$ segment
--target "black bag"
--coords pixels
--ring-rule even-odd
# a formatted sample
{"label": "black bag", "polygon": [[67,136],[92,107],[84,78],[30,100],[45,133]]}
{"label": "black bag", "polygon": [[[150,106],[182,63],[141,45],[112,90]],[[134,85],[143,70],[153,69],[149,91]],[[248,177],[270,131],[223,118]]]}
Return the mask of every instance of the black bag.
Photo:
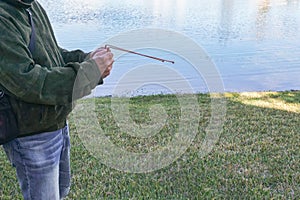
{"label": "black bag", "polygon": [[0,91],[0,144],[3,144],[17,137],[19,133],[17,121],[15,115],[12,110],[11,103],[10,105],[9,98],[4,93],[3,91]]}

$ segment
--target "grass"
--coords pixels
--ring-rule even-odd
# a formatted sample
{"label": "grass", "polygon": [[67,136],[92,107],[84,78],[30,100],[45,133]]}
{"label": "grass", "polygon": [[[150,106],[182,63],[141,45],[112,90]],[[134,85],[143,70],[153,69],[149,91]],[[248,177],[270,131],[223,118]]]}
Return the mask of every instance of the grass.
{"label": "grass", "polygon": [[[221,135],[211,152],[204,156],[199,153],[211,115],[211,107],[213,98],[206,94],[197,94],[197,101],[200,109],[197,134],[187,150],[174,162],[161,169],[145,173],[132,173],[116,170],[102,163],[101,158],[85,145],[75,126],[75,122],[71,120],[71,131],[72,147],[71,158],[73,175],[72,180],[73,184],[68,199],[207,199],[234,199],[238,198],[255,199],[300,199],[300,193],[300,95],[300,91],[290,91],[286,92],[232,93],[225,94],[227,112]],[[142,153],[147,153],[158,150],[174,140],[174,133],[180,128],[180,117],[183,112],[177,97],[173,95],[159,95],[161,96],[138,97],[127,99],[131,123],[135,122],[138,125],[152,125],[148,122],[152,120],[157,123],[162,121],[164,125],[152,136],[139,137],[121,130],[112,113],[111,98],[100,98],[92,100],[85,100],[79,103],[88,107],[91,101],[95,101],[97,117],[106,136],[116,145],[129,152]],[[21,199],[20,192],[14,173],[14,169],[10,166],[1,149],[0,154],[0,169],[1,173],[0,186],[0,199]],[[151,116],[151,112],[161,110],[165,110],[161,115]],[[162,107],[155,107],[156,103]]]}

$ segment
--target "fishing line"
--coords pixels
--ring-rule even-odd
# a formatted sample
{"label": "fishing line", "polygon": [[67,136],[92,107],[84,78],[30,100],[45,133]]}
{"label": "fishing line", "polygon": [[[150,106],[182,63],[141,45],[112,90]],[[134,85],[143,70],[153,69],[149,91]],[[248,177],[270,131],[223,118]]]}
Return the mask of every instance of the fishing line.
{"label": "fishing line", "polygon": [[173,61],[160,58],[144,54],[140,53],[125,49],[112,45],[108,44],[107,45],[106,43],[105,48],[109,48],[122,51],[129,53],[135,54],[141,56],[157,60],[163,62],[168,62],[174,64],[176,63]]}

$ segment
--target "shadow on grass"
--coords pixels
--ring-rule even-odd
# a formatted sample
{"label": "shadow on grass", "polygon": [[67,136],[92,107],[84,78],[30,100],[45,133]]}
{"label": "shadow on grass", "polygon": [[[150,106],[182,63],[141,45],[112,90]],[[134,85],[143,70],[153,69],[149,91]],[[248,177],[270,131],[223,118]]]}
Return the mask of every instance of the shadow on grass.
{"label": "shadow on grass", "polygon": [[[227,100],[227,113],[226,120],[221,137],[211,153],[203,158],[199,154],[200,146],[210,114],[209,110],[202,112],[199,133],[190,147],[179,159],[169,166],[161,170],[149,173],[139,174],[124,173],[107,167],[89,153],[81,142],[71,123],[72,147],[71,157],[73,176],[73,184],[68,199],[191,199],[216,198],[252,198],[299,199],[300,195],[300,154],[300,136],[299,131],[300,117],[298,112],[277,109],[278,103],[273,109],[269,103],[267,107],[249,104],[253,97],[237,95],[228,95]],[[0,199],[20,199],[18,186],[15,179],[13,170],[7,162],[3,152],[0,151],[0,168],[2,172],[0,183]],[[267,96],[268,100],[273,99],[279,99],[289,105],[299,107],[299,92],[286,92],[282,93],[264,93],[263,97],[255,99],[260,101]],[[209,108],[209,97],[205,95],[199,95],[199,100],[204,108]],[[98,100],[99,108],[108,107],[109,99]],[[147,104],[157,97],[144,97]],[[162,101],[168,101],[169,97],[160,96]],[[109,120],[110,116],[105,116]]]}

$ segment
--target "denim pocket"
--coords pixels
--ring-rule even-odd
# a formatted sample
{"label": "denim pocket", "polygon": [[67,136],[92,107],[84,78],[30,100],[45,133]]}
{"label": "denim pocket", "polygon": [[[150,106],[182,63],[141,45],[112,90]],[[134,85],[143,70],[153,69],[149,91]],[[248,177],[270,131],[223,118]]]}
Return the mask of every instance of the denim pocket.
{"label": "denim pocket", "polygon": [[19,132],[18,130],[17,121],[15,115],[12,110],[8,97],[6,95],[2,95],[2,97],[0,97],[0,144],[3,144],[17,137]]}

